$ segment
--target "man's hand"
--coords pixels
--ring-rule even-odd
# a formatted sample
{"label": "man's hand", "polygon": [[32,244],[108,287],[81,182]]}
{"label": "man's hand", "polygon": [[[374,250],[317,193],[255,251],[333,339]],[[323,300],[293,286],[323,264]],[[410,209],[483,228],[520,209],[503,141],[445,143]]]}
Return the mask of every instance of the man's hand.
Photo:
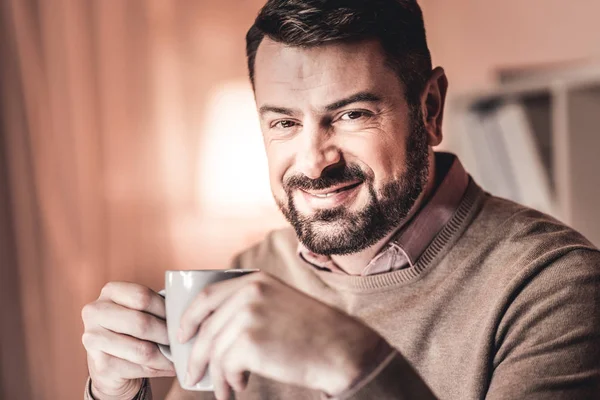
{"label": "man's hand", "polygon": [[281,382],[319,390],[329,394],[337,394],[348,388],[364,371],[370,360],[372,353],[383,340],[378,334],[361,322],[338,310],[320,302],[287,285],[274,277],[261,272],[217,283],[204,289],[192,303],[181,319],[180,342],[186,342],[199,330],[188,364],[188,384],[196,384],[209,368],[217,399],[228,399],[231,388],[241,392],[247,384],[248,371]]}
{"label": "man's hand", "polygon": [[159,351],[156,343],[168,344],[164,299],[147,287],[131,283],[113,282],[105,286],[97,300],[85,306],[81,312],[85,328],[82,341],[87,351],[88,365],[92,382],[92,395],[99,400],[110,399],[132,399],[141,388],[142,378],[149,377],[175,376],[174,366]]}

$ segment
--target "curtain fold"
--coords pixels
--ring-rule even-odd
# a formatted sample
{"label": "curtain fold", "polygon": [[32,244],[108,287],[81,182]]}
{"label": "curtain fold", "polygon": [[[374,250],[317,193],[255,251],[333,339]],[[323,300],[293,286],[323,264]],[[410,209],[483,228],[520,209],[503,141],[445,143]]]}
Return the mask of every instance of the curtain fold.
{"label": "curtain fold", "polygon": [[[30,381],[27,357],[27,346],[24,334],[24,306],[21,300],[20,279],[18,264],[17,240],[14,235],[15,227],[14,205],[7,189],[11,186],[8,168],[10,153],[7,131],[22,129],[25,125],[25,117],[21,108],[22,100],[20,96],[21,91],[18,66],[14,61],[15,45],[10,36],[11,30],[7,4],[3,3],[0,7],[0,54],[6,56],[0,58],[0,109],[4,112],[0,112],[0,316],[1,320],[0,329],[0,398],[31,398]],[[10,160],[24,170],[28,165],[22,157],[17,159],[13,156]],[[35,236],[31,244],[35,244]]]}
{"label": "curtain fold", "polygon": [[[3,285],[12,286],[10,293],[3,291],[3,298],[15,298],[2,304],[3,313],[14,315],[11,327],[2,333],[2,398],[71,399],[80,395],[87,372],[85,353],[80,340],[82,330],[80,312],[82,306],[96,297],[104,283],[110,280],[139,280],[143,275],[147,285],[160,285],[161,275],[158,265],[168,263],[170,247],[166,240],[152,251],[148,251],[144,229],[167,231],[165,216],[168,210],[159,204],[161,187],[150,181],[158,197],[149,205],[136,185],[142,172],[155,176],[161,166],[141,165],[138,148],[152,143],[152,133],[144,129],[150,110],[148,98],[138,89],[147,86],[148,72],[144,3],[66,0],[41,1],[27,0],[3,1],[2,23],[7,34],[2,75],[3,170],[6,174],[6,186],[1,195],[13,225],[4,224],[3,241],[13,254],[13,260],[3,264]],[[154,263],[148,263],[146,257],[154,257]],[[10,343],[20,337],[23,343]]]}
{"label": "curtain fold", "polygon": [[[280,223],[275,210],[246,219],[217,220],[203,212],[196,196],[202,184],[197,169],[203,135],[208,135],[205,121],[207,104],[215,103],[210,97],[225,83],[245,80],[244,36],[263,0],[209,2],[192,0],[1,0],[0,5],[0,341],[0,399],[80,399],[87,372],[80,313],[83,306],[96,298],[105,282],[117,280],[134,281],[158,290],[163,287],[165,269],[226,268],[234,253],[259,239],[269,228]],[[170,379],[153,384],[158,399],[166,392]],[[232,108],[230,115],[233,120],[240,114]],[[240,134],[247,133],[241,120]]]}

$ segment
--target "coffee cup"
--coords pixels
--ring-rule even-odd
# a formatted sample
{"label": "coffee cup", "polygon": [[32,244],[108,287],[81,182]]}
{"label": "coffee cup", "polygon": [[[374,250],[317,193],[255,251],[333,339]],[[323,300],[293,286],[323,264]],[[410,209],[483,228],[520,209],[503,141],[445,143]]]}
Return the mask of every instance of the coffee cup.
{"label": "coffee cup", "polygon": [[192,386],[185,384],[188,361],[196,336],[185,343],[179,343],[177,336],[180,326],[180,319],[190,304],[205,287],[214,283],[238,277],[257,271],[253,270],[231,269],[227,270],[171,270],[165,272],[165,289],[159,292],[165,299],[167,328],[170,345],[158,345],[161,352],[174,364],[178,380],[183,389],[194,391],[214,391],[208,371],[201,381]]}

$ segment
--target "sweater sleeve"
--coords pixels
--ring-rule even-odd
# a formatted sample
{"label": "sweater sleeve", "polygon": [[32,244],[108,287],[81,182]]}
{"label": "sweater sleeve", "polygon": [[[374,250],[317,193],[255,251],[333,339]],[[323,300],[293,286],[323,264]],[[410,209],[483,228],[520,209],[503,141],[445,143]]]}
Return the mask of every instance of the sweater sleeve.
{"label": "sweater sleeve", "polygon": [[496,350],[493,362],[493,371],[486,399],[491,400],[512,398],[559,399],[585,399],[600,398],[600,253],[592,250],[573,250],[520,284],[508,306],[499,325],[496,336]]}
{"label": "sweater sleeve", "polygon": [[[200,392],[186,391],[181,388],[176,379],[175,379],[168,394],[167,395],[166,400],[215,400],[214,392],[206,391],[208,392]],[[144,379],[143,385],[137,395],[131,400],[152,400],[153,398],[151,387],[149,379]],[[91,389],[91,379],[88,378],[84,395],[84,400],[97,400],[92,396]]]}
{"label": "sweater sleeve", "polygon": [[[148,379],[144,379],[140,390],[137,394],[132,400],[153,400],[150,384]],[[91,384],[92,383],[89,377],[86,384],[86,388],[84,394],[84,400],[96,400],[94,396],[92,395]]]}
{"label": "sweater sleeve", "polygon": [[334,398],[337,400],[361,400],[380,399],[384,400],[389,399],[400,400],[409,399],[432,400],[437,398],[433,393],[417,372],[403,356],[395,350],[389,354],[385,360],[381,363],[368,375],[355,385],[348,391]]}

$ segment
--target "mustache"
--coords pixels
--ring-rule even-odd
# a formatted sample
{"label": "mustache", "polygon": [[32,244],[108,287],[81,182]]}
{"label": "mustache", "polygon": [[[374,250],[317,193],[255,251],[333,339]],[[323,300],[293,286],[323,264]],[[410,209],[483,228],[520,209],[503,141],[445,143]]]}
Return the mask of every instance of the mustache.
{"label": "mustache", "polygon": [[320,190],[328,188],[332,186],[355,181],[366,181],[368,177],[367,174],[357,165],[353,164],[327,168],[324,170],[319,178],[313,179],[301,174],[291,176],[285,179],[283,183],[284,189],[288,193],[295,189],[308,190]]}

